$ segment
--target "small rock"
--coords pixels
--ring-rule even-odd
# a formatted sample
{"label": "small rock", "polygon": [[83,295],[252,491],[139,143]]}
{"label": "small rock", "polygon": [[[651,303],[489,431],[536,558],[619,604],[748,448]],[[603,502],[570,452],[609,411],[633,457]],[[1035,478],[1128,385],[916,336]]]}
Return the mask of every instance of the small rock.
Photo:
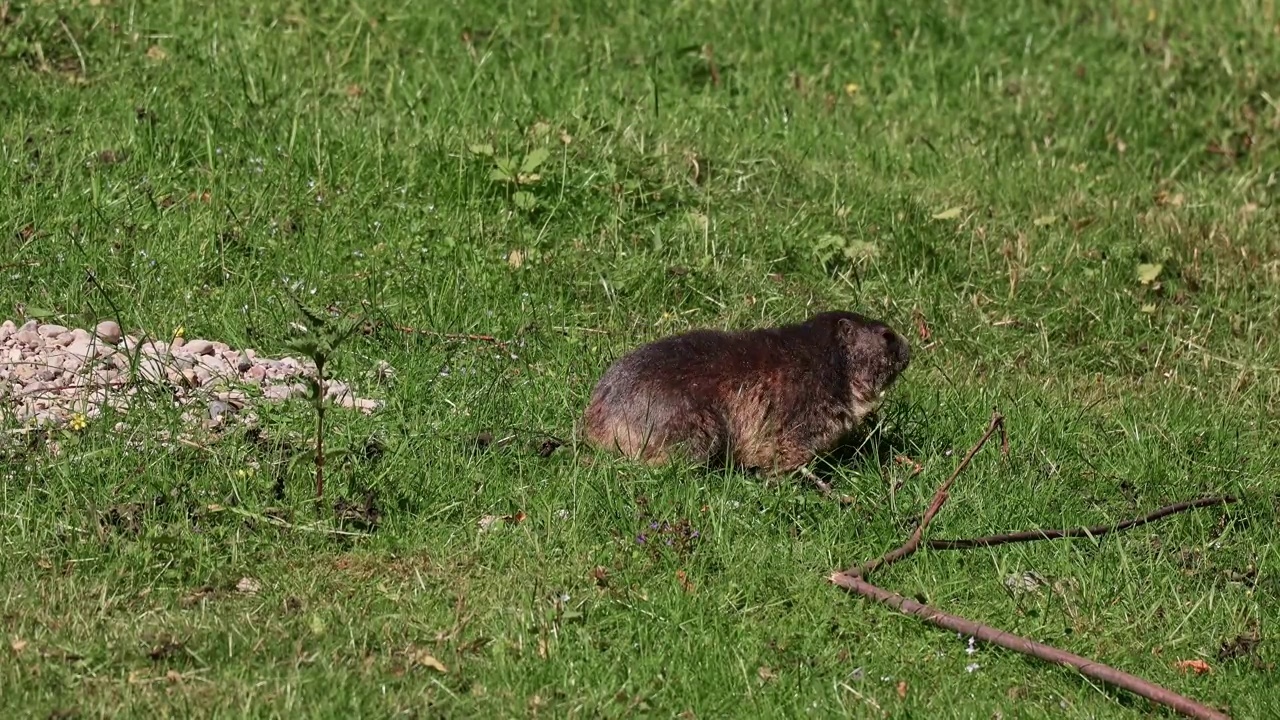
{"label": "small rock", "polygon": [[93,352],[91,340],[77,340],[73,342],[67,347],[66,352],[68,356],[76,358],[82,362],[90,356]]}
{"label": "small rock", "polygon": [[263,388],[262,393],[264,399],[271,400],[283,400],[288,398],[291,393],[290,387],[283,385],[271,385]]}
{"label": "small rock", "polygon": [[181,336],[175,336],[168,346],[169,346],[170,352],[176,353],[185,346],[186,342],[185,338]]}
{"label": "small rock", "polygon": [[378,401],[366,398],[360,398],[355,400],[355,407],[366,414],[370,414],[378,408],[380,404]]}
{"label": "small rock", "polygon": [[3,342],[17,332],[17,327],[12,321],[7,320],[0,324],[0,342]]}
{"label": "small rock", "polygon": [[243,377],[244,381],[254,384],[260,384],[267,378],[267,368],[261,365],[254,365],[245,370]]}
{"label": "small rock", "polygon": [[39,322],[33,319],[25,322],[19,329],[19,331],[36,331],[39,326]]}
{"label": "small rock", "polygon": [[209,341],[201,339],[193,339],[184,346],[185,353],[189,355],[198,356],[211,355],[214,351],[213,343]]}
{"label": "small rock", "polygon": [[166,369],[163,364],[153,358],[143,358],[138,365],[138,373],[143,380],[153,383],[160,383],[166,381]]}
{"label": "small rock", "polygon": [[247,352],[241,351],[238,355],[235,361],[237,371],[241,373],[245,373],[255,366]]}
{"label": "small rock", "polygon": [[122,334],[120,326],[115,321],[109,320],[100,322],[96,327],[95,332],[96,336],[106,342],[114,345],[119,343],[122,338]]}
{"label": "small rock", "polygon": [[51,324],[40,325],[38,329],[39,334],[46,337],[54,337],[68,332],[68,328],[60,325]]}
{"label": "small rock", "polygon": [[149,342],[141,346],[141,352],[144,357],[149,357],[161,360],[167,360],[171,355],[171,347],[167,344],[156,342]]}
{"label": "small rock", "polygon": [[40,334],[33,330],[24,329],[19,331],[14,335],[14,339],[19,343],[32,348],[37,348],[43,346],[43,339]]}
{"label": "small rock", "polygon": [[210,419],[216,422],[221,421],[224,415],[232,414],[234,411],[228,403],[217,400],[213,400],[208,405],[208,411]]}

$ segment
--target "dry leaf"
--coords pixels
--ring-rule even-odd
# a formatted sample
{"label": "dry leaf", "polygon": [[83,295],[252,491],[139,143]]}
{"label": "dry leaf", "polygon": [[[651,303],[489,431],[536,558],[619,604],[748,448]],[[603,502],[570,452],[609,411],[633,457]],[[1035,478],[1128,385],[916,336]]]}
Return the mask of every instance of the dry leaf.
{"label": "dry leaf", "polygon": [[931,338],[932,333],[922,312],[917,309],[913,313],[913,318],[915,322],[919,336],[922,342],[928,342]]}
{"label": "dry leaf", "polygon": [[168,681],[172,683],[178,683],[182,682],[183,678],[182,674],[175,670],[168,670],[165,676]]}
{"label": "dry leaf", "polygon": [[1137,276],[1140,283],[1146,285],[1150,284],[1156,280],[1160,275],[1164,266],[1160,263],[1154,263],[1152,264],[1139,264],[1137,268]]}
{"label": "dry leaf", "polygon": [[524,258],[524,253],[517,249],[509,252],[507,259],[508,265],[513,269],[518,269],[523,266]]}
{"label": "dry leaf", "polygon": [[957,206],[944,210],[933,215],[933,219],[944,220],[954,219],[959,217],[962,211],[962,207]]}
{"label": "dry leaf", "polygon": [[419,666],[431,669],[441,673],[448,673],[447,668],[441,661],[426,651],[414,649],[410,653],[410,658],[413,664]]}
{"label": "dry leaf", "polygon": [[758,669],[758,676],[762,682],[767,682],[776,678],[777,676],[775,671],[766,666],[760,666]]}
{"label": "dry leaf", "polygon": [[166,51],[157,45],[151,45],[146,52],[147,57],[155,61],[162,61],[166,60],[168,56]]}
{"label": "dry leaf", "polygon": [[899,681],[896,688],[898,697],[901,699],[905,699],[907,692],[907,685],[906,681]]}
{"label": "dry leaf", "polygon": [[608,573],[605,567],[601,566],[596,566],[590,573],[598,587],[607,587],[609,583]]}
{"label": "dry leaf", "polygon": [[923,468],[921,464],[917,461],[904,455],[897,455],[895,458],[895,462],[912,466],[912,471],[911,475],[914,476],[922,472]]}
{"label": "dry leaf", "polygon": [[236,590],[241,593],[248,594],[257,594],[261,589],[261,583],[256,579],[248,577],[243,577],[236,583]]}
{"label": "dry leaf", "polygon": [[527,518],[527,514],[523,511],[516,512],[518,513],[499,516],[493,515],[487,515],[482,517],[478,520],[478,524],[480,532],[484,532],[490,530],[495,523],[502,521],[512,524],[518,524]]}
{"label": "dry leaf", "polygon": [[686,592],[693,592],[694,586],[689,580],[685,571],[681,570],[676,570],[676,577],[683,590]]}
{"label": "dry leaf", "polygon": [[16,654],[20,654],[25,650],[29,643],[25,640],[14,638],[11,642],[11,649]]}
{"label": "dry leaf", "polygon": [[1198,659],[1182,660],[1175,663],[1175,667],[1183,671],[1190,670],[1194,671],[1198,675],[1211,672],[1211,668],[1205,660],[1197,658]]}

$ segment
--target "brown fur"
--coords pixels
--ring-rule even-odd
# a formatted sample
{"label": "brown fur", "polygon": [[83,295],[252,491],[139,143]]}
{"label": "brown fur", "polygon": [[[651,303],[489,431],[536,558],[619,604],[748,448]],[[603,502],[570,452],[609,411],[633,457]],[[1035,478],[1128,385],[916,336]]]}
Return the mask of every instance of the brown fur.
{"label": "brown fur", "polygon": [[884,324],[852,312],[826,312],[794,325],[735,332],[702,330],[665,338],[637,349],[614,363],[601,378],[584,413],[585,437],[593,445],[655,466],[680,456],[707,464],[726,462],[775,474],[798,470],[816,456],[834,448],[878,406],[885,391],[909,364],[910,352],[906,339]]}

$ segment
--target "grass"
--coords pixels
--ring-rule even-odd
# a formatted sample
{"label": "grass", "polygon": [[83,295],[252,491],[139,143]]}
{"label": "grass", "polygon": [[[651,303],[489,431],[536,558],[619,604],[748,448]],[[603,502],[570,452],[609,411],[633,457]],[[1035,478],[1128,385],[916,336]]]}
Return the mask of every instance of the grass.
{"label": "grass", "polygon": [[[934,525],[935,538],[1106,522],[1207,493],[1240,493],[1241,506],[1192,513],[1105,539],[922,554],[877,576],[880,583],[947,609],[1106,662],[1247,718],[1277,707],[1277,443],[1280,439],[1280,220],[1280,21],[1274,3],[961,3],[639,2],[418,3],[100,2],[4,2],[0,11],[0,308],[76,324],[118,316],[125,328],[216,339],[284,355],[292,312],[283,290],[429,332],[491,335],[506,345],[383,329],[348,341],[331,371],[388,402],[372,417],[331,409],[326,504],[315,506],[307,464],[239,433],[205,449],[160,440],[181,423],[163,404],[133,414],[124,436],[106,419],[58,435],[59,454],[5,450],[2,490],[0,705],[7,716],[736,716],[1069,717],[1160,715],[1143,701],[1014,654],[979,646],[848,596],[824,581],[828,572],[895,547],[996,405],[1008,416],[1013,454],[980,454]],[[821,307],[851,307],[885,319],[911,335],[917,354],[863,454],[835,470],[842,507],[801,486],[768,487],[751,476],[678,467],[650,470],[567,446],[544,458],[535,451],[547,434],[568,439],[593,382],[611,359],[649,338],[698,326],[734,327],[796,320]],[[333,502],[377,503],[377,530],[367,538],[304,531],[334,524]],[[261,413],[270,436],[306,438],[315,421],[304,400]],[[546,156],[531,183],[490,178],[533,153]],[[1037,593],[1015,595],[1003,580],[1033,570],[1048,579]],[[653,539],[653,521],[688,522],[670,547]],[[1234,659],[1219,650],[1257,629],[1262,642]],[[398,371],[388,386],[366,379],[380,359]],[[1199,657],[1212,673],[1181,673],[1174,663]],[[525,514],[479,532],[481,517]],[[914,479],[897,454],[924,465]]]}

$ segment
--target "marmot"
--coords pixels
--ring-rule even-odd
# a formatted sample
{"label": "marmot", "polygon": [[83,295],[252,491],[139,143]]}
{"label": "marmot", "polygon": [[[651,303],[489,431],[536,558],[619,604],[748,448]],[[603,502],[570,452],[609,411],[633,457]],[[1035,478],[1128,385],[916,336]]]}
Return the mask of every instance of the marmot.
{"label": "marmot", "polygon": [[775,476],[799,470],[813,478],[806,465],[817,456],[833,449],[881,403],[886,391],[909,365],[911,352],[907,340],[886,324],[853,312],[834,311],[817,314],[802,323],[734,332],[699,330],[668,337],[643,346],[612,363],[598,382],[583,416],[585,437],[589,444],[655,465],[683,456],[700,464],[731,464]]}

